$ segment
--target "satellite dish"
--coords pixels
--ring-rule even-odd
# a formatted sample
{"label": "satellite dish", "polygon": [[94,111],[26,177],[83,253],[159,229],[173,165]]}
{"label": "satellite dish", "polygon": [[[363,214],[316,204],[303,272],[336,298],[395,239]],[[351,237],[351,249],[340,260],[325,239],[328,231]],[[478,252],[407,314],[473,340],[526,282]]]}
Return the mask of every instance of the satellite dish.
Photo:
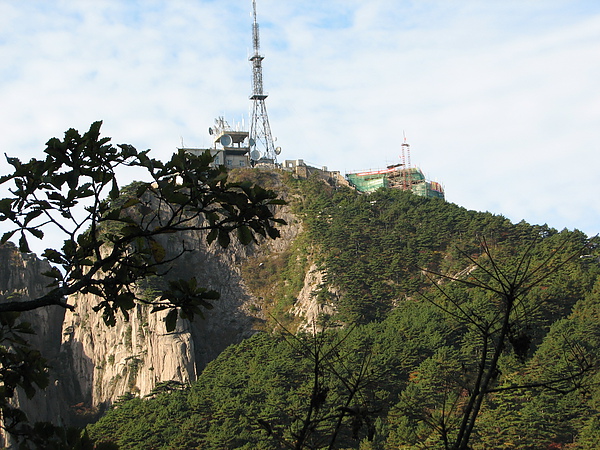
{"label": "satellite dish", "polygon": [[261,153],[257,150],[253,150],[250,154],[250,158],[255,161],[259,160],[261,157]]}
{"label": "satellite dish", "polygon": [[220,137],[220,143],[225,147],[229,146],[233,143],[231,135],[226,134]]}
{"label": "satellite dish", "polygon": [[256,145],[256,141],[252,138],[250,138],[249,141],[249,145],[250,147],[254,147]]}
{"label": "satellite dish", "polygon": [[280,155],[282,150],[281,147],[276,147],[275,149],[275,153],[276,155]]}
{"label": "satellite dish", "polygon": [[208,131],[209,133],[209,135],[213,135],[214,133],[212,127],[209,127]]}

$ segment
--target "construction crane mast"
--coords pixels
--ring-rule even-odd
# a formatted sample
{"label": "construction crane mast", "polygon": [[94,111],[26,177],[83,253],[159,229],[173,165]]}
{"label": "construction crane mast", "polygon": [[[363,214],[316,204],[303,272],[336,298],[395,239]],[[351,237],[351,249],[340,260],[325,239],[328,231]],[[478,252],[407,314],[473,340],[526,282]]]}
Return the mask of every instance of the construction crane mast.
{"label": "construction crane mast", "polygon": [[252,0],[253,12],[253,54],[249,59],[252,64],[252,77],[253,89],[250,98],[252,102],[252,111],[249,136],[252,149],[251,153],[251,159],[256,163],[265,163],[276,164],[276,158],[281,150],[279,147],[275,148],[268,117],[265,101],[268,95],[264,93],[263,85],[262,64],[264,57],[260,53],[260,47],[259,26],[257,21],[256,4],[256,0]]}
{"label": "construction crane mast", "polygon": [[403,169],[402,170],[402,190],[412,190],[412,176],[411,171],[410,150],[410,146],[407,142],[406,136],[403,132],[404,138],[403,142],[401,146],[401,156]]}

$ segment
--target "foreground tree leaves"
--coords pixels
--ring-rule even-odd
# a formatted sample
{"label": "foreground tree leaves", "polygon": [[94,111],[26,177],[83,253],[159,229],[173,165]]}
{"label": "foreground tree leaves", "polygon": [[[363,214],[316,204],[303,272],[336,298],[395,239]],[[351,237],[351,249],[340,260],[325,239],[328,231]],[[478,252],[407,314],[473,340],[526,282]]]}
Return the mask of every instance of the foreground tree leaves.
{"label": "foreground tree leaves", "polygon": [[[93,294],[103,299],[96,310],[103,312],[106,324],[114,324],[114,312],[119,310],[126,314],[139,299],[133,289],[136,281],[161,272],[171,262],[189,249],[183,248],[180,254],[168,256],[159,237],[183,231],[208,231],[207,242],[217,241],[224,248],[231,242],[230,233],[236,231],[241,243],[246,245],[257,241],[257,236],[276,238],[280,234],[275,225],[285,222],[274,217],[271,206],[284,204],[273,192],[247,183],[238,184],[228,183],[226,169],[211,167],[212,158],[208,153],[197,157],[179,150],[166,164],[148,157],[148,151],[139,152],[130,145],[110,146],[110,138],[100,138],[100,122],[95,122],[83,137],[74,129],[67,130],[63,141],[54,138],[47,142],[46,159],[23,163],[16,158],[6,158],[14,169],[13,173],[0,178],[0,184],[12,184],[10,191],[13,196],[0,200],[0,221],[10,222],[14,228],[4,234],[0,243],[4,243],[14,236],[19,236],[19,247],[22,252],[30,252],[29,238],[42,239],[48,230],[61,231],[65,237],[62,247],[46,249],[43,256],[60,267],[45,273],[52,281],[52,290],[43,297],[26,301],[0,303],[0,312],[30,310],[49,305],[59,305],[68,309],[67,296],[74,293]],[[116,170],[121,167],[145,167],[152,181],[138,183],[124,197],[117,183]],[[200,295],[193,289],[179,289],[189,302],[205,308],[209,297]],[[171,307],[180,306],[185,302],[180,298]],[[164,305],[157,304],[157,309],[164,309]]]}
{"label": "foreground tree leaves", "polygon": [[[180,150],[166,163],[149,157],[149,150],[139,152],[130,145],[112,145],[109,138],[100,136],[101,122],[95,122],[84,135],[73,129],[67,130],[63,140],[52,138],[47,142],[45,159],[23,163],[18,158],[6,157],[14,172],[0,177],[0,184],[7,186],[11,196],[0,200],[0,222],[9,223],[10,229],[0,238],[0,245],[16,237],[20,252],[30,252],[30,238],[43,239],[51,232],[52,239],[62,234],[62,243],[44,251],[43,256],[55,266],[44,274],[49,278],[49,291],[41,297],[26,300],[6,299],[0,303],[0,319],[4,338],[2,368],[3,388],[0,394],[0,407],[6,407],[18,385],[30,396],[45,384],[43,360],[26,354],[27,344],[17,336],[30,330],[16,328],[18,313],[54,305],[73,310],[68,297],[73,294],[92,294],[101,299],[93,309],[102,315],[106,325],[114,325],[118,312],[128,319],[128,312],[139,302],[153,306],[153,311],[169,310],[165,320],[167,331],[173,331],[178,317],[191,320],[196,316],[203,316],[203,310],[212,308],[212,302],[218,299],[218,293],[199,287],[195,279],[171,282],[168,288],[154,299],[142,298],[135,285],[148,277],[166,274],[172,262],[190,250],[182,243],[179,253],[169,255],[160,238],[187,231],[207,232],[207,242],[217,241],[220,246],[227,247],[231,241],[230,235],[233,231],[244,245],[257,242],[258,238],[276,238],[280,235],[276,225],[286,223],[273,215],[273,206],[285,204],[273,192],[247,183],[229,183],[224,167],[211,167],[212,158],[208,152],[197,157]],[[140,168],[146,171],[150,181],[138,182],[124,190],[118,184],[117,169]],[[36,359],[37,365],[28,365]]]}

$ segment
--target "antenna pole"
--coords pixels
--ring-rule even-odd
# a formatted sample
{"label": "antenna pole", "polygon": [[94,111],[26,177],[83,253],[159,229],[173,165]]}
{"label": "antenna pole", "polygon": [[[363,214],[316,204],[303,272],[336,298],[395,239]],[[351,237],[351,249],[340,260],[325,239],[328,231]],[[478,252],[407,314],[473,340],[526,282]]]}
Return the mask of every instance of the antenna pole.
{"label": "antenna pole", "polygon": [[410,146],[407,142],[405,134],[403,130],[404,139],[401,146],[402,150],[402,163],[403,167],[402,172],[402,190],[410,190],[412,187],[412,175],[411,171],[410,150]]}
{"label": "antenna pole", "polygon": [[264,57],[260,53],[260,47],[259,26],[257,21],[256,4],[256,0],[252,0],[253,12],[253,54],[249,59],[252,64],[252,75],[253,89],[250,98],[252,102],[252,112],[249,137],[254,141],[257,148],[263,155],[263,160],[276,164],[276,154],[267,112],[265,101],[268,95],[264,93],[263,87],[262,64]]}

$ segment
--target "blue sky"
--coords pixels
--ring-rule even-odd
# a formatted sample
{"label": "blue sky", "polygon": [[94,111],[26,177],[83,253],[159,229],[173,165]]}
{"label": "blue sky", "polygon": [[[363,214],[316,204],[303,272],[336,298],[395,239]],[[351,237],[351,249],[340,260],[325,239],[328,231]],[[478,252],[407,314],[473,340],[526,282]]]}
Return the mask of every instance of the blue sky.
{"label": "blue sky", "polygon": [[[600,2],[571,0],[439,0],[407,1],[389,0],[303,1],[257,0],[267,104],[272,130],[284,152],[279,159],[299,159],[343,172],[383,167],[398,160],[403,130],[411,146],[412,162],[445,186],[447,199],[464,207],[503,215],[516,222],[546,223],[556,228],[580,229],[590,235],[600,232],[599,176],[600,134]],[[251,68],[247,59],[251,51],[251,0],[120,0],[0,0],[0,126],[4,153],[24,159],[40,157],[46,141],[72,127],[85,131],[94,120],[104,120],[103,133],[118,143],[129,143],[140,149],[152,148],[156,158],[165,159],[183,141],[186,146],[210,146],[209,126],[222,114],[230,123],[248,121]],[[1,160],[0,172],[5,173],[9,166]]]}

